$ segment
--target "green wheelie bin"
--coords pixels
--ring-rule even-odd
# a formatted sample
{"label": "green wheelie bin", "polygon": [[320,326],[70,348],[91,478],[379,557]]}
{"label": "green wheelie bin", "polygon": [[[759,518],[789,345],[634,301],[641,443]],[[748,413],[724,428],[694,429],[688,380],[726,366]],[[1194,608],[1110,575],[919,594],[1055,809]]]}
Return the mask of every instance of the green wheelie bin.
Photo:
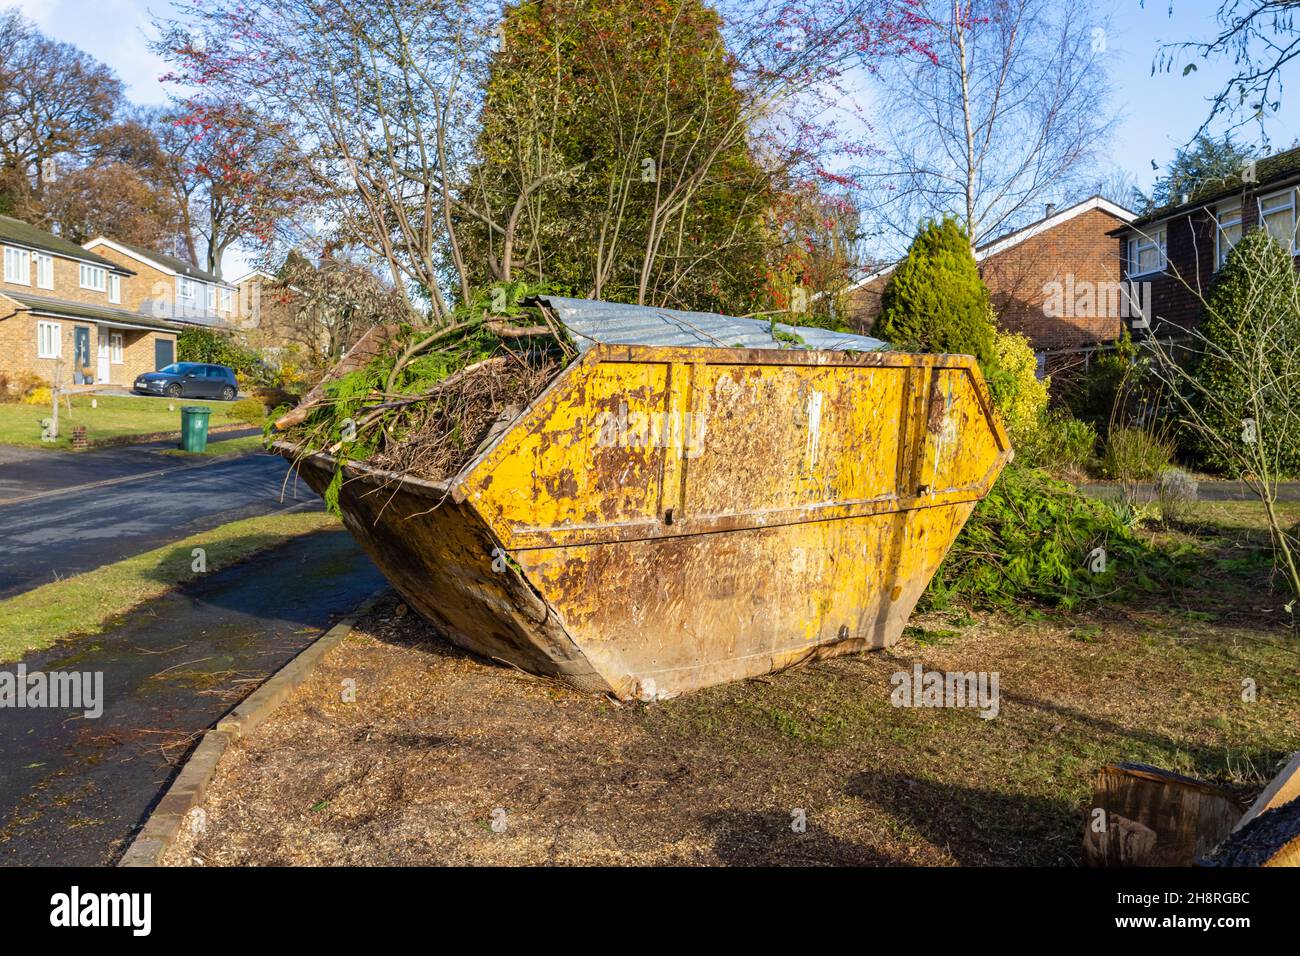
{"label": "green wheelie bin", "polygon": [[185,451],[195,453],[202,452],[206,449],[208,434],[208,425],[211,408],[204,406],[181,406],[181,437],[180,448]]}

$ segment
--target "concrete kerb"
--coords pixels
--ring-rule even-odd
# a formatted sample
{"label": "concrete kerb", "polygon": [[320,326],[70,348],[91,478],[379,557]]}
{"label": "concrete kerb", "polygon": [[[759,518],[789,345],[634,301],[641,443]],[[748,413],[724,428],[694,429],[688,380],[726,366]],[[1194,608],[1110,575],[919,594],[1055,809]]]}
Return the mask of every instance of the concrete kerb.
{"label": "concrete kerb", "polygon": [[348,636],[357,623],[390,589],[384,588],[368,598],[280,669],[211,729],[206,732],[117,864],[121,867],[156,866],[181,833],[192,811],[201,804],[221,759],[232,743],[251,733],[299,686],[309,677],[324,657]]}

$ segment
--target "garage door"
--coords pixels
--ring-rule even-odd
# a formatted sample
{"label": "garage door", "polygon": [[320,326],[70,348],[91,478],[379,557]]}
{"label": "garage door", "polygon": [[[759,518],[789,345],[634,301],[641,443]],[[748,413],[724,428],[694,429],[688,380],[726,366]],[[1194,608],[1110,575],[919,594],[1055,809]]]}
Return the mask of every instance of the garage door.
{"label": "garage door", "polygon": [[159,370],[174,362],[174,341],[169,339],[160,339],[155,339],[155,369]]}

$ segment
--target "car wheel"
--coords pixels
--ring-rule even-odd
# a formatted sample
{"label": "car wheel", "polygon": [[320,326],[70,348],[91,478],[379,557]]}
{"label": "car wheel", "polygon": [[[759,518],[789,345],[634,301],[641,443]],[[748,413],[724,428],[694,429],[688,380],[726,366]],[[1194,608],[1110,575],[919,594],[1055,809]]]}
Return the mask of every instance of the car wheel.
{"label": "car wheel", "polygon": [[236,389],[230,386],[227,386],[222,389],[221,396],[222,400],[227,401],[232,401],[236,396]]}
{"label": "car wheel", "polygon": [[166,395],[173,398],[181,397],[182,393],[182,388],[180,383],[170,383],[165,390]]}

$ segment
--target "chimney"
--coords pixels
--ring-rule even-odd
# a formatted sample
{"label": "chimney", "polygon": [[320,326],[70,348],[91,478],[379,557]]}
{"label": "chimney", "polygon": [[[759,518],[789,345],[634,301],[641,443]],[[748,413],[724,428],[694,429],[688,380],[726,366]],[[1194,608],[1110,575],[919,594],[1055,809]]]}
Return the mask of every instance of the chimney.
{"label": "chimney", "polygon": [[1049,218],[1055,214],[1056,210],[1056,203],[1047,203],[1045,207],[1045,214],[1044,218]]}

